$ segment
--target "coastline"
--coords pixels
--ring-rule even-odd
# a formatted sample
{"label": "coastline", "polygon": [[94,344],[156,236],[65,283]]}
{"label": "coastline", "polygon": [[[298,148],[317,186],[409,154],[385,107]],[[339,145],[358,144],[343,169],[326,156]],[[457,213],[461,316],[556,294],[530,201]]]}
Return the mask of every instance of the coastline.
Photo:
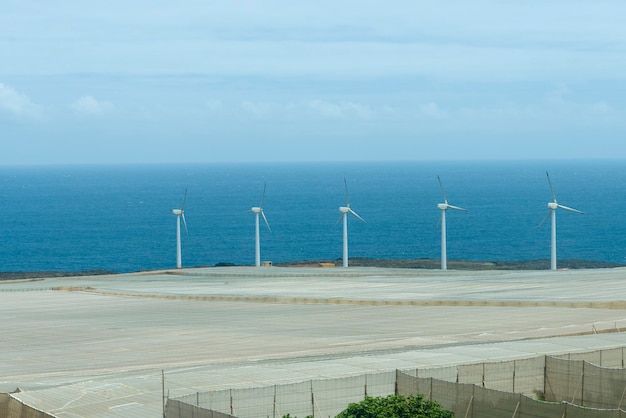
{"label": "coastline", "polygon": [[[540,260],[493,261],[448,260],[448,270],[454,270],[550,270],[550,259],[538,259]],[[440,268],[440,260],[423,258],[417,259],[393,259],[356,257],[350,259],[350,267],[372,267],[418,269],[436,270]],[[97,276],[102,275],[114,275],[119,273],[109,270],[86,270],[84,271],[36,271],[0,272],[0,281],[6,281],[60,277]],[[593,269],[626,267],[626,264],[578,259],[564,259],[559,261],[559,270],[574,269]],[[342,266],[342,259],[334,260],[303,260],[288,262],[273,263],[272,267],[308,267],[333,268]],[[243,266],[247,265],[232,265],[203,266],[186,266],[186,268]]]}
{"label": "coastline", "polygon": [[[492,261],[448,260],[447,265],[450,270],[550,270],[550,259],[539,259],[537,260]],[[441,265],[440,260],[423,258],[415,259],[382,259],[362,258],[356,257],[349,260],[350,266],[357,267],[413,268],[414,269],[440,269]],[[558,269],[586,269],[609,268],[626,267],[626,264],[578,259],[564,259],[558,261]],[[291,267],[306,266],[311,267],[332,264],[336,267],[340,267],[342,263],[341,259],[326,261],[316,261],[318,260],[278,263],[272,265],[282,267]]]}

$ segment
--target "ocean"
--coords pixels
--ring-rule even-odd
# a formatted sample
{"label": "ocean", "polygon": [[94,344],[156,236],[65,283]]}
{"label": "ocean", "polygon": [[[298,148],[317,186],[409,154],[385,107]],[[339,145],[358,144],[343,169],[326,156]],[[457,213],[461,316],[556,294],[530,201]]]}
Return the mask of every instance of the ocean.
{"label": "ocean", "polygon": [[252,206],[258,206],[266,184],[264,210],[271,227],[271,234],[261,222],[261,260],[275,263],[300,260],[334,260],[342,257],[342,229],[337,208],[346,204],[344,177],[348,186],[351,207],[367,222],[349,218],[349,257],[390,258],[395,259],[440,258],[440,212],[436,205],[443,200],[437,179],[440,175],[450,204],[466,208],[468,212],[447,211],[447,260],[501,261],[550,259],[550,221],[538,230],[552,196],[545,174],[548,170],[559,203],[586,212],[582,215],[560,210],[557,214],[558,258],[626,263],[626,164],[622,161],[508,161],[502,162],[249,163],[245,164],[47,166],[0,166],[0,272],[111,270],[120,273],[176,267],[176,218],[170,210],[180,207],[186,189],[185,213],[189,232],[182,237],[183,267],[210,266],[220,263],[254,265],[254,215],[247,212]]}

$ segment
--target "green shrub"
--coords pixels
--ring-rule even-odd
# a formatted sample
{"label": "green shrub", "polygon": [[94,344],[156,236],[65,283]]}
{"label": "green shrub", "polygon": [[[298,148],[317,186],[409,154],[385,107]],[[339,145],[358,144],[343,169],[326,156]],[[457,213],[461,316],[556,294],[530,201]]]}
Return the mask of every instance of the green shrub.
{"label": "green shrub", "polygon": [[[395,395],[391,395],[386,397],[372,397],[366,396],[364,400],[358,403],[352,403],[346,409],[336,416],[336,418],[454,418],[454,412],[445,409],[438,403],[434,401],[424,400],[423,395],[419,395],[415,396],[411,395],[407,397]],[[281,418],[296,418],[288,414]],[[310,415],[304,418],[314,418]]]}
{"label": "green shrub", "polygon": [[411,395],[407,397],[395,395],[384,397],[367,397],[361,402],[351,404],[335,418],[451,418],[455,415],[452,411],[446,410],[439,404],[433,401],[425,400],[422,395],[415,396]]}

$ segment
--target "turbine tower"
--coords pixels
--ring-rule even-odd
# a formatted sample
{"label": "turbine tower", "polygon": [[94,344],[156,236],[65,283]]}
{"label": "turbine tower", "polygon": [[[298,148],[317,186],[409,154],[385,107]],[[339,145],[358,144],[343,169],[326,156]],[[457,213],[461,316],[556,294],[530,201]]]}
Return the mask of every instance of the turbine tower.
{"label": "turbine tower", "polygon": [[439,176],[437,176],[438,180],[442,193],[444,201],[443,203],[439,203],[437,206],[441,211],[441,218],[440,222],[441,226],[441,270],[447,270],[447,254],[446,231],[446,213],[447,209],[451,209],[461,211],[467,211],[467,209],[455,206],[449,204],[446,197],[445,191]]}
{"label": "turbine tower", "polygon": [[556,242],[556,210],[560,208],[561,209],[575,213],[584,214],[582,211],[558,204],[557,200],[548,172],[546,171],[547,178],[553,198],[553,201],[548,203],[548,212],[538,227],[539,230],[545,222],[546,222],[548,218],[551,218],[551,270],[557,270]]}
{"label": "turbine tower", "polygon": [[186,188],[182,204],[180,209],[173,209],[172,212],[176,217],[176,253],[177,267],[178,269],[182,268],[182,261],[181,238],[181,217],[186,231],[188,233],[187,225],[184,214],[184,209],[186,198],[187,192]]}
{"label": "turbine tower", "polygon": [[344,178],[345,189],[346,197],[346,206],[339,207],[339,212],[342,214],[337,222],[343,221],[343,267],[348,267],[348,240],[347,219],[347,215],[351,214],[364,223],[366,221],[350,208],[350,204],[347,183],[346,179]]}
{"label": "turbine tower", "polygon": [[263,210],[263,204],[265,195],[266,187],[265,183],[260,203],[258,207],[253,207],[248,211],[255,214],[255,266],[259,267],[261,265],[260,258],[260,230],[259,226],[260,224],[259,219],[259,215],[261,215],[270,233],[271,233],[271,229],[268,222]]}

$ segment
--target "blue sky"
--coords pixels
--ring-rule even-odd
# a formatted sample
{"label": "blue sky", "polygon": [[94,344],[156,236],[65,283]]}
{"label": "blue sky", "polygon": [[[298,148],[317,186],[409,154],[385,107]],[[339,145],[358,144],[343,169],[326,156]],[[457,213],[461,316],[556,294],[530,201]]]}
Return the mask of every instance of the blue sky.
{"label": "blue sky", "polygon": [[542,159],[563,158],[626,158],[626,6],[624,1],[396,1],[228,1],[43,1],[1,0],[0,5],[0,164],[25,164],[293,161]]}

